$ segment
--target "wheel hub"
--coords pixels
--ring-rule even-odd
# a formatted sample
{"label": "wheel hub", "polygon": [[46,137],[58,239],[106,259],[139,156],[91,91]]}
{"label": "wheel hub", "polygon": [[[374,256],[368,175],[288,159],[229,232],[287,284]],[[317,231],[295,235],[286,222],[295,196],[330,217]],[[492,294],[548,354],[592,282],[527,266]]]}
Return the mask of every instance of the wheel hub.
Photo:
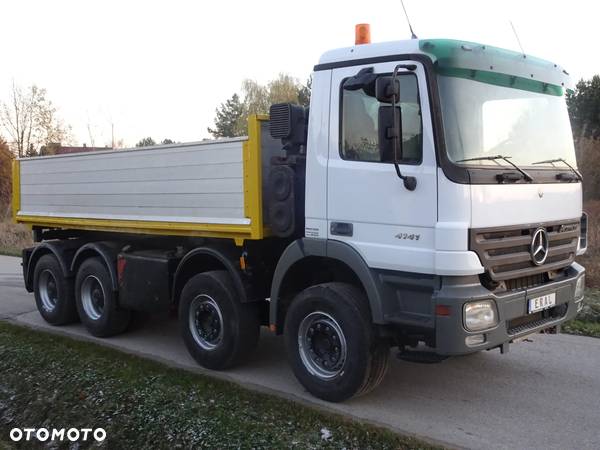
{"label": "wheel hub", "polygon": [[50,312],[54,310],[56,306],[58,299],[58,292],[57,283],[55,278],[53,274],[50,270],[43,270],[39,277],[39,290],[42,306],[46,311]]}
{"label": "wheel hub", "polygon": [[190,306],[189,319],[189,324],[190,330],[194,339],[199,346],[206,350],[212,350],[221,342],[223,335],[223,320],[221,312],[218,305],[214,299],[208,295],[202,294],[193,299]]}
{"label": "wheel hub", "polygon": [[340,325],[332,316],[324,312],[313,312],[304,318],[300,325],[298,333],[298,339],[300,355],[303,363],[309,372],[322,379],[330,379],[338,375],[343,371],[343,367],[346,359],[347,349],[345,337]]}
{"label": "wheel hub", "polygon": [[93,320],[97,320],[102,316],[105,304],[105,293],[102,285],[99,279],[93,275],[88,275],[83,282],[81,286],[81,298],[83,309],[88,317]]}

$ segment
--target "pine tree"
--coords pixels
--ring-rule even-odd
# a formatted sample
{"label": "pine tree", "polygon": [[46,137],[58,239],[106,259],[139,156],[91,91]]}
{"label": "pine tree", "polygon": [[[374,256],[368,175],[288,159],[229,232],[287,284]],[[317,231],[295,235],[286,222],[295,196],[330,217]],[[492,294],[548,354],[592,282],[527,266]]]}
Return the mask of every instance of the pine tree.
{"label": "pine tree", "polygon": [[312,76],[310,76],[307,81],[305,85],[298,85],[298,103],[302,106],[309,107],[310,103],[311,92],[312,84]]}
{"label": "pine tree", "polygon": [[590,137],[596,139],[600,139],[600,75],[595,75],[589,80],[580,80],[577,84],[574,92],[568,92],[566,97],[574,136],[577,139],[585,137]]}
{"label": "pine tree", "polygon": [[232,97],[220,105],[220,107],[216,109],[215,128],[208,128],[208,132],[212,134],[215,138],[224,137],[234,137],[243,135],[245,131],[242,119],[245,115],[244,106],[241,102],[239,96],[233,93]]}
{"label": "pine tree", "polygon": [[138,142],[136,145],[136,147],[143,147],[152,146],[156,145],[156,142],[150,137],[146,137]]}

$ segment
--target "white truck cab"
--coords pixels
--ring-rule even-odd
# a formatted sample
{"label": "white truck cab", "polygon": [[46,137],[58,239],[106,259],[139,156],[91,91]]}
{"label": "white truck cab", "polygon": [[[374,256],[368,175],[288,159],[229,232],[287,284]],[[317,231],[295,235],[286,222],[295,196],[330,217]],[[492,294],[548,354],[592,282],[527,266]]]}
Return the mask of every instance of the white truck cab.
{"label": "white truck cab", "polygon": [[[562,157],[575,166],[575,155],[566,105],[561,93],[569,80],[561,68],[549,63],[535,63],[519,54],[471,43],[443,40],[410,41],[356,46],[326,53],[315,68],[308,134],[306,204],[306,236],[342,240],[352,245],[373,268],[441,275],[477,275],[486,271],[476,253],[469,248],[469,230],[473,229],[565,220],[579,220],[582,214],[581,183],[561,182],[556,173],[570,176],[564,181],[574,181],[567,167],[532,166],[533,162]],[[399,71],[403,130],[404,154],[399,163],[403,174],[414,176],[418,182],[415,191],[407,191],[398,180],[391,160],[384,160],[377,150],[379,100],[361,91],[344,91],[343,83],[363,69],[372,69],[375,74],[390,75],[398,64],[414,66],[413,71],[403,68]],[[497,181],[503,173],[521,174],[503,160],[459,161],[476,157],[488,157],[503,154],[535,176],[533,180]],[[337,222],[350,222],[353,226],[353,236],[341,236],[330,229]],[[437,53],[452,52],[446,59],[447,71],[441,71]],[[520,76],[526,87],[510,86],[510,81]],[[465,68],[457,67],[452,74],[452,64],[460,65],[464,61]],[[552,89],[542,90],[553,81]]]}
{"label": "white truck cab", "polygon": [[[367,266],[374,293],[370,294],[373,323],[400,328],[408,346],[424,341],[438,355],[454,355],[498,347],[505,353],[511,341],[574,317],[583,303],[584,269],[573,260],[586,249],[586,217],[582,212],[581,176],[577,170],[571,129],[564,95],[570,84],[567,72],[557,65],[530,56],[475,43],[441,39],[415,40],[361,45],[324,53],[314,71],[306,154],[305,247],[317,248],[316,253]],[[389,125],[380,108],[390,108],[389,99],[378,99],[378,80],[395,74],[398,92],[400,154],[387,154],[381,127]],[[417,185],[408,189],[397,174],[413,178]],[[340,258],[350,247],[357,258]]]}

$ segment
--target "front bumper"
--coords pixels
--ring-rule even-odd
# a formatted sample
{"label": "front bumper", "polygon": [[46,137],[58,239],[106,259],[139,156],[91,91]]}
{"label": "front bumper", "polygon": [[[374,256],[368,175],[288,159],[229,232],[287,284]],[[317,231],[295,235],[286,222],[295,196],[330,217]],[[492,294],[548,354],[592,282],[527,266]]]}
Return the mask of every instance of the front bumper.
{"label": "front bumper", "polygon": [[[501,346],[521,337],[559,324],[575,317],[583,299],[574,299],[577,280],[585,274],[585,268],[574,262],[566,271],[566,276],[557,281],[550,282],[536,287],[499,295],[493,294],[479,283],[478,277],[446,277],[434,300],[435,305],[444,305],[448,315],[435,317],[435,331],[436,353],[443,355],[460,355]],[[463,308],[465,303],[478,300],[493,300],[496,304],[498,315],[498,324],[494,327],[483,331],[473,332],[466,330],[463,321]],[[549,294],[556,293],[556,306],[544,312],[530,315],[527,310],[527,299]],[[484,334],[485,341],[477,345],[467,345],[466,337]]]}

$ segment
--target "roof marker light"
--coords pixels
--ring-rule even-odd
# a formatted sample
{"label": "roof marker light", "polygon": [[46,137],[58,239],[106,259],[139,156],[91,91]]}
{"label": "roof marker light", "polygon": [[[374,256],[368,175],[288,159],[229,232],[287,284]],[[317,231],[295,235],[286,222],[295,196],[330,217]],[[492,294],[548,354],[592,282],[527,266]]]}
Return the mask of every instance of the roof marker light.
{"label": "roof marker light", "polygon": [[370,25],[365,23],[355,25],[355,45],[370,44],[371,42],[370,29]]}

